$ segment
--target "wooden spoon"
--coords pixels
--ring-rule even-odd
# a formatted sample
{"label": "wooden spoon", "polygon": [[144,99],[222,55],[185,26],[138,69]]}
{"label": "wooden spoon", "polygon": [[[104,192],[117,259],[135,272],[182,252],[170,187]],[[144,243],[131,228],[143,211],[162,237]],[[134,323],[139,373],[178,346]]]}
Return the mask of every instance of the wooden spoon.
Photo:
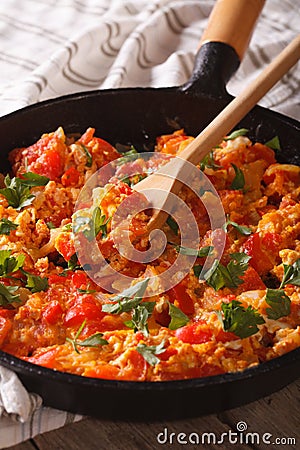
{"label": "wooden spoon", "polygon": [[152,204],[154,211],[148,225],[148,231],[161,228],[168,216],[170,209],[170,193],[177,194],[182,186],[182,182],[177,179],[181,175],[184,170],[188,171],[186,161],[196,165],[215,147],[222,141],[223,137],[227,135],[232,129],[256,104],[288,71],[300,59],[300,34],[261,72],[261,73],[253,82],[225,107],[222,111],[179,155],[153,174],[138,183],[134,186],[134,190],[147,195],[147,191],[156,189],[155,204]]}

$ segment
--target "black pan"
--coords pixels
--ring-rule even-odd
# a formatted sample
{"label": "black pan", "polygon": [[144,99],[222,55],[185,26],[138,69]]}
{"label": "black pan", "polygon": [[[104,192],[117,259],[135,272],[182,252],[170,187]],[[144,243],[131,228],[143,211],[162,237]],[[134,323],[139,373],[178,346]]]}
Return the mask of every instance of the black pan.
{"label": "black pan", "polygon": [[[140,88],[99,91],[70,95],[31,106],[1,118],[0,123],[2,171],[7,170],[6,157],[11,148],[27,146],[39,138],[42,133],[53,130],[62,125],[67,133],[82,133],[90,126],[96,127],[96,134],[112,143],[133,144],[137,149],[152,150],[156,135],[174,131],[174,127],[182,127],[191,135],[197,135],[232,98],[225,90],[226,82],[239,66],[239,58],[232,46],[219,42],[209,42],[200,47],[191,79],[184,86],[169,88]],[[108,418],[137,419],[137,420],[186,417],[228,409],[255,400],[280,389],[298,377],[300,368],[300,348],[281,357],[240,373],[228,374],[206,378],[164,382],[132,382],[95,379],[57,372],[24,361],[0,351],[0,364],[16,372],[28,390],[42,395],[45,405],[78,413]],[[300,165],[299,143],[300,139],[300,124],[293,119],[257,106],[236,126],[250,129],[249,137],[256,141],[265,142],[278,134],[284,151],[278,153],[278,161]]]}

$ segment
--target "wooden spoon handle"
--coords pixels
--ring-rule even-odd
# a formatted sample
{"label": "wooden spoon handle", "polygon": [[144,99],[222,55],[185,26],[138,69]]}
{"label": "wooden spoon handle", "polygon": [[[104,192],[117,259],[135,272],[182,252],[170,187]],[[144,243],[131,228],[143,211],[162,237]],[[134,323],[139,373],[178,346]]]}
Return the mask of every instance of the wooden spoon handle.
{"label": "wooden spoon handle", "polygon": [[180,158],[195,164],[199,163],[211,149],[217,146],[228,133],[256,104],[288,71],[300,59],[300,33],[260,74],[249,86],[225,107],[222,111],[184,150],[180,154]]}
{"label": "wooden spoon handle", "polygon": [[220,42],[225,43],[234,48],[241,61],[247,48],[256,22],[263,7],[266,0],[218,0],[215,5],[209,19],[207,27],[200,41],[200,47],[207,42]]}

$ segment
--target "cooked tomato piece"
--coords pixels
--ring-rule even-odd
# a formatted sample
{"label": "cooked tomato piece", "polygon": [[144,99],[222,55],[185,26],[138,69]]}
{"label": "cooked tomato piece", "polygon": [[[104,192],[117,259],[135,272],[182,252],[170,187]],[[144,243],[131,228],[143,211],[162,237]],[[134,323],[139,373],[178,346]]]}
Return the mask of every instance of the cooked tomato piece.
{"label": "cooked tomato piece", "polygon": [[147,222],[144,221],[140,219],[133,217],[130,224],[130,230],[134,235],[134,237],[138,237],[141,236],[146,235],[147,231]]}
{"label": "cooked tomato piece", "polygon": [[249,237],[243,245],[243,252],[252,257],[248,263],[259,273],[257,274],[262,274],[267,272],[274,266],[268,255],[265,251],[263,251],[261,239],[258,233],[255,233]]}
{"label": "cooked tomato piece", "polygon": [[83,271],[77,271],[71,274],[72,284],[78,289],[85,289],[85,287],[87,283],[87,276],[85,272]]}
{"label": "cooked tomato piece", "polygon": [[165,351],[158,356],[160,360],[165,361],[166,361],[172,356],[178,353],[178,351],[177,349],[172,347],[168,347]]}
{"label": "cooked tomato piece", "polygon": [[54,284],[65,284],[66,279],[70,279],[70,278],[72,275],[71,271],[70,273],[66,273],[63,275],[53,274],[49,275],[48,280],[48,282],[50,286]]}
{"label": "cooked tomato piece", "polygon": [[63,162],[59,153],[55,150],[49,149],[51,150],[46,151],[45,154],[40,157],[39,164],[35,163],[35,172],[48,177],[51,180],[57,180],[61,174],[63,169]]}
{"label": "cooked tomato piece", "polygon": [[120,157],[121,155],[111,144],[103,139],[94,136],[95,128],[88,128],[78,141],[78,143],[81,143],[85,145],[91,153],[93,160],[96,159],[97,166],[104,165]]}
{"label": "cooked tomato piece", "polygon": [[84,375],[88,377],[98,378],[103,379],[107,379],[112,380],[119,379],[119,368],[110,364],[104,364],[106,363],[99,365],[94,368],[90,368],[85,371]]}
{"label": "cooked tomato piece", "polygon": [[131,349],[126,360],[126,366],[122,368],[111,364],[105,364],[99,365],[94,368],[85,371],[85,376],[106,379],[124,380],[131,381],[141,381],[145,380],[147,369],[147,363],[143,357],[135,349]]}
{"label": "cooked tomato piece", "polygon": [[165,153],[171,154],[175,155],[178,151],[181,143],[186,140],[189,139],[189,136],[185,135],[183,130],[179,130],[173,133],[174,134],[163,135],[157,138],[157,145],[160,152]]}
{"label": "cooked tomato piece", "polygon": [[115,247],[114,241],[112,238],[108,238],[98,242],[99,249],[102,255],[105,259],[109,259],[113,254],[117,253],[117,249]]}
{"label": "cooked tomato piece", "polygon": [[45,367],[53,369],[57,366],[56,362],[56,358],[59,348],[57,347],[55,348],[47,349],[41,352],[36,355],[29,357],[22,357],[25,361]]}
{"label": "cooked tomato piece", "polygon": [[228,342],[230,341],[240,339],[235,334],[231,332],[227,332],[221,329],[216,336],[216,340],[219,342],[224,342],[222,343]]}
{"label": "cooked tomato piece", "polygon": [[6,318],[8,319],[13,318],[16,313],[16,310],[14,309],[0,309],[0,317]]}
{"label": "cooked tomato piece", "polygon": [[27,148],[15,150],[11,155],[11,159],[19,165],[21,172],[25,171],[30,171],[45,176],[54,181],[58,181],[64,170],[64,164],[67,152],[67,147],[57,133],[53,133],[45,135],[34,144]]}
{"label": "cooked tomato piece", "polygon": [[259,143],[256,143],[250,147],[249,150],[249,154],[248,158],[246,155],[246,162],[253,162],[253,161],[258,159],[262,159],[266,162],[268,166],[274,163],[275,163],[275,154],[274,150],[263,144]]}
{"label": "cooked tomato piece", "polygon": [[60,304],[57,300],[52,300],[42,311],[42,321],[51,325],[53,325],[57,323],[61,318],[63,313],[63,310]]}
{"label": "cooked tomato piece", "polygon": [[239,291],[241,292],[245,292],[251,290],[255,290],[266,289],[266,286],[257,272],[252,266],[249,266],[244,275],[239,278],[243,279],[243,283],[239,287]]}
{"label": "cooked tomato piece", "polygon": [[77,299],[75,303],[67,312],[64,320],[64,324],[68,327],[78,327],[82,324],[84,320],[101,321],[105,314],[102,311],[101,305],[97,301],[91,294],[86,294],[81,296]]}
{"label": "cooked tomato piece", "polygon": [[12,325],[11,321],[7,318],[3,317],[0,316],[0,345],[2,345],[5,339],[12,327]]}
{"label": "cooked tomato piece", "polygon": [[66,187],[72,186],[76,186],[77,185],[79,180],[80,174],[76,168],[75,167],[71,167],[65,171],[61,178],[61,183]]}
{"label": "cooked tomato piece", "polygon": [[118,190],[120,194],[124,194],[128,196],[134,193],[133,189],[127,184],[121,181],[120,181],[117,186],[117,190]]}
{"label": "cooked tomato piece", "polygon": [[207,325],[202,319],[198,321],[187,325],[183,327],[176,330],[175,333],[176,337],[183,342],[191,344],[199,344],[207,342],[211,340],[212,336],[212,332]]}
{"label": "cooked tomato piece", "polygon": [[175,303],[175,306],[179,307],[184,314],[190,315],[194,313],[195,312],[193,300],[187,292],[187,288],[184,280],[177,285],[166,292],[166,293],[169,297],[171,303]]}
{"label": "cooked tomato piece", "polygon": [[147,366],[148,364],[141,354],[136,350],[132,349],[129,354],[127,360],[127,364],[125,368],[121,372],[121,379],[126,380],[132,380],[143,381],[145,378],[147,370]]}
{"label": "cooked tomato piece", "polygon": [[59,253],[63,256],[66,261],[69,261],[74,254],[76,253],[75,248],[74,241],[73,241],[71,233],[67,232],[61,232],[57,237],[55,240],[55,247]]}
{"label": "cooked tomato piece", "polygon": [[271,232],[267,232],[262,236],[261,240],[263,248],[273,253],[278,253],[279,249],[280,249],[280,245],[282,242],[282,237],[277,233]]}

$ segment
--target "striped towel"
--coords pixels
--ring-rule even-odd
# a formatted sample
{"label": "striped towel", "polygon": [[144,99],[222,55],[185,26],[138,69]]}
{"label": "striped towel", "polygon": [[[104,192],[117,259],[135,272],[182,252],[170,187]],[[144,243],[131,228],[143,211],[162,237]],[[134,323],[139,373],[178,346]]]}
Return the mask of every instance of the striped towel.
{"label": "striped towel", "polygon": [[[0,31],[1,35],[0,58],[0,114],[3,115],[32,103],[70,93],[97,89],[142,86],[162,87],[183,84],[190,76],[199,39],[214,4],[214,0],[131,0],[23,0],[20,7],[20,0],[0,0]],[[11,371],[0,367],[0,448],[11,446],[43,432],[60,427],[67,423],[79,420],[80,416],[40,406],[42,400],[34,394],[29,394]],[[273,0],[267,2],[259,21],[248,51],[237,73],[228,84],[228,91],[235,96],[277,54],[285,47],[299,31],[300,17],[299,1],[285,0]],[[300,72],[298,64],[261,101],[263,105],[300,120]]]}

